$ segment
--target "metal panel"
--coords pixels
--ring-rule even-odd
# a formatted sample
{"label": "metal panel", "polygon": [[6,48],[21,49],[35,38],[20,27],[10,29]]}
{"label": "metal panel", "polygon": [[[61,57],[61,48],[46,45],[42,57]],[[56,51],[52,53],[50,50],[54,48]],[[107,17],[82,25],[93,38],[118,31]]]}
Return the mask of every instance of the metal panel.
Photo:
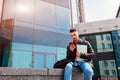
{"label": "metal panel", "polygon": [[85,23],[80,23],[75,25],[77,29],[78,29],[80,34],[87,34],[96,33],[105,32],[109,31],[118,30],[120,29],[120,18],[118,18],[114,19],[106,20],[93,22]]}
{"label": "metal panel", "polygon": [[115,59],[114,52],[106,52],[102,53],[96,53],[96,56],[94,60],[96,61],[107,60]]}

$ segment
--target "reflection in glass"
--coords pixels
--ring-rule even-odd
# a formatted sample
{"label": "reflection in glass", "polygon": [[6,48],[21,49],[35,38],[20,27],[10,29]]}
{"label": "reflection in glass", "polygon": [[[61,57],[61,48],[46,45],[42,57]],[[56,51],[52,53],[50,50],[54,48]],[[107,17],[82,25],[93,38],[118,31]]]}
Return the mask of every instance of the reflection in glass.
{"label": "reflection in glass", "polygon": [[56,29],[58,28],[54,28],[46,26],[35,25],[34,28],[35,29],[37,29],[45,31],[56,32]]}
{"label": "reflection in glass", "polygon": [[88,40],[91,44],[94,50],[94,51],[99,53],[100,52],[104,52],[113,51],[113,49],[111,37],[110,33],[104,33],[102,34],[93,34],[89,35],[81,36],[81,40],[82,39]]}
{"label": "reflection in glass", "polygon": [[[72,19],[71,17],[72,20],[73,25],[74,24],[78,24],[78,7],[77,0],[70,0],[71,2],[72,7],[71,5],[72,13]],[[80,14],[80,16],[81,16],[81,15]]]}
{"label": "reflection in glass", "polygon": [[24,51],[22,51],[12,50],[12,67],[23,68],[32,68],[32,52]]}
{"label": "reflection in glass", "polygon": [[[13,30],[14,26],[13,22],[14,24],[14,16],[15,4],[15,0],[5,0],[3,5],[2,2],[4,0],[0,0],[0,23],[1,21],[0,28],[0,67],[8,67],[10,63],[10,59],[11,45]],[[1,19],[1,14],[3,14],[2,17]],[[1,11],[2,9],[2,13]]]}
{"label": "reflection in glass", "polygon": [[120,68],[119,70],[120,64],[120,37],[119,39],[120,34],[120,30],[118,31],[112,31],[111,35],[112,33],[112,37],[114,49],[116,59],[116,63],[118,68],[118,77],[120,77]]}
{"label": "reflection in glass", "polygon": [[105,75],[109,75],[109,73],[110,75],[109,70],[104,70]]}
{"label": "reflection in glass", "polygon": [[27,0],[17,0],[16,3],[16,8],[15,12],[16,10],[15,15],[15,20],[19,20],[20,21],[33,23],[34,9],[34,0],[29,0],[31,1]]}
{"label": "reflection in glass", "polygon": [[[67,46],[69,41],[71,40],[69,35],[70,23],[70,13],[69,2],[70,0],[31,0],[32,1],[26,0],[5,0],[3,14],[2,20],[4,20],[4,30],[9,29],[11,30],[6,31],[2,31],[6,34],[11,34],[13,35],[9,36],[8,35],[5,37],[6,39],[0,37],[0,51],[2,56],[0,58],[0,66],[9,66],[23,68],[30,68],[33,66],[36,68],[42,68],[46,67],[51,68],[53,67],[53,65],[57,59],[57,58],[60,59],[64,58],[66,55],[66,46]],[[8,40],[9,44],[11,40],[12,42],[12,48],[10,44],[8,49],[5,51],[3,44],[4,46],[7,42]],[[35,53],[33,57],[33,60],[32,59],[32,52],[34,52]],[[4,45],[2,41],[6,41],[4,43]],[[10,23],[11,24],[6,24],[6,23]],[[33,61],[33,65],[32,66],[32,61]],[[52,62],[48,62],[51,61],[52,59]],[[7,41],[5,40],[8,39]]]}
{"label": "reflection in glass", "polygon": [[55,62],[55,55],[50,55],[48,54],[46,58],[46,67],[49,68],[53,68],[53,66]]}
{"label": "reflection in glass", "polygon": [[13,19],[14,18],[15,6],[15,0],[5,0],[3,11],[3,13],[2,20]]}
{"label": "reflection in glass", "polygon": [[48,3],[56,4],[56,5],[64,7],[69,8],[69,1],[71,0],[41,0],[43,1],[50,2]]}
{"label": "reflection in glass", "polygon": [[57,37],[57,47],[62,47],[66,48],[71,39],[70,36],[71,35],[63,34],[59,34],[58,32]]}
{"label": "reflection in glass", "polygon": [[57,29],[57,33],[65,34],[69,35],[69,30]]}
{"label": "reflection in glass", "polygon": [[13,42],[12,45],[12,49],[17,50],[23,50],[32,51],[32,45],[30,44],[18,43]]}
{"label": "reflection in glass", "polygon": [[116,71],[114,70],[112,70],[112,75],[115,76],[116,76]]}
{"label": "reflection in glass", "polygon": [[55,18],[56,20],[55,13],[55,5],[49,3],[43,2],[45,1],[36,0],[35,7],[35,24],[44,25],[54,27],[56,27],[56,21]]}
{"label": "reflection in glass", "polygon": [[33,31],[35,32],[34,37],[34,44],[37,45],[51,46],[54,46],[55,48],[56,44],[56,33],[54,32],[48,31],[38,30]]}
{"label": "reflection in glass", "polygon": [[57,0],[41,0],[44,1],[54,4],[55,4],[55,1]]}
{"label": "reflection in glass", "polygon": [[[113,64],[115,64],[115,60],[106,60],[104,61],[99,61],[100,73],[100,75],[104,75],[117,76],[116,73],[117,73],[116,66],[114,65],[111,66],[111,62]],[[116,74],[113,74],[114,73]]]}
{"label": "reflection in glass", "polygon": [[66,58],[66,51],[67,53],[66,48],[59,48],[58,46],[57,51],[57,60],[62,60],[60,59]]}
{"label": "reflection in glass", "polygon": [[68,8],[69,8],[69,6],[70,0],[56,0],[56,5],[62,6]]}
{"label": "reflection in glass", "polygon": [[28,23],[20,21],[15,21],[14,24],[15,26],[19,26],[20,28],[20,26],[29,28],[33,28],[33,24]]}
{"label": "reflection in glass", "polygon": [[11,50],[10,49],[11,45],[10,42],[4,39],[4,41],[1,41],[0,39],[0,67],[8,67],[10,63],[10,54]]}
{"label": "reflection in glass", "polygon": [[22,27],[15,26],[13,34],[13,41],[16,42],[23,43],[32,44],[33,42],[33,29],[32,28]]}
{"label": "reflection in glass", "polygon": [[[61,6],[56,6],[57,10],[57,27],[61,29],[69,30],[70,28],[70,12],[68,8],[60,7]],[[64,13],[63,14],[63,12],[64,12]]]}
{"label": "reflection in glass", "polygon": [[105,44],[103,42],[102,45],[101,49],[105,49]]}
{"label": "reflection in glass", "polygon": [[34,57],[34,68],[44,68],[44,55],[42,54],[36,54],[35,52]]}
{"label": "reflection in glass", "polygon": [[46,46],[42,45],[44,46],[38,45],[34,45],[33,50],[34,48],[34,52],[39,52],[52,53],[56,53],[56,47],[48,46]]}

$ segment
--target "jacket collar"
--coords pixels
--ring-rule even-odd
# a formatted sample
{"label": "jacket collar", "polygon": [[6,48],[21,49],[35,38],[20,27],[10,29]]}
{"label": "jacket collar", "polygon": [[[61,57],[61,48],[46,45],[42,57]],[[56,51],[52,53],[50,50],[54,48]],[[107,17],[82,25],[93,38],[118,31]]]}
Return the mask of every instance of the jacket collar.
{"label": "jacket collar", "polygon": [[82,41],[80,38],[77,42],[73,41],[73,43],[78,44],[76,43],[81,43]]}

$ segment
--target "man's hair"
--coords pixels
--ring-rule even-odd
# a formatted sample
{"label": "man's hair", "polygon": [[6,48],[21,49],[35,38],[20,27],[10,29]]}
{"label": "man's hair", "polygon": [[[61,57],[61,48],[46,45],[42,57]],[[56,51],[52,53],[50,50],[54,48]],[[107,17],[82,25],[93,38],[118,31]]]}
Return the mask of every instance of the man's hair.
{"label": "man's hair", "polygon": [[76,32],[77,30],[75,28],[71,28],[69,32],[72,33],[72,32]]}

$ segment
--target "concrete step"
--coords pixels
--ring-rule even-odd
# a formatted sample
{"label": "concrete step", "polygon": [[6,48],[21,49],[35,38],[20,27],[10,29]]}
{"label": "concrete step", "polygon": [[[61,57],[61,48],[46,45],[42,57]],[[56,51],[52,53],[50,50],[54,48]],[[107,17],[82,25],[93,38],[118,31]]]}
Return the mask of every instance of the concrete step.
{"label": "concrete step", "polygon": [[[65,70],[61,69],[50,69],[44,68],[40,69],[28,68],[12,68],[6,67],[8,68],[2,67],[0,67],[0,80],[63,80],[63,71]],[[83,80],[83,75],[80,71],[76,70],[73,71],[72,80]]]}

